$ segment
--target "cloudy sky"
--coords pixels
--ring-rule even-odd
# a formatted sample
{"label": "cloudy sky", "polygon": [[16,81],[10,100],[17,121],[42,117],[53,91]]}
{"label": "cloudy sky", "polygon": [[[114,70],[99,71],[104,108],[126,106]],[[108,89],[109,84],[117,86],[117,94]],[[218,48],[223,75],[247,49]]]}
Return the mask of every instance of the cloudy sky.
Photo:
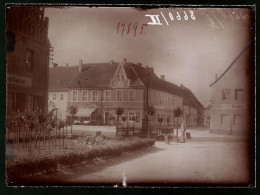
{"label": "cloudy sky", "polygon": [[[210,99],[210,89],[209,85],[214,81],[216,73],[218,76],[225,70],[239,53],[248,43],[252,37],[253,32],[250,15],[251,11],[245,8],[171,8],[144,10],[132,8],[108,8],[68,7],[63,9],[57,8],[45,8],[45,16],[49,17],[49,38],[51,43],[54,48],[54,57],[53,61],[63,67],[67,63],[71,66],[76,66],[81,58],[84,63],[107,62],[111,60],[120,61],[124,58],[134,63],[139,62],[146,66],[153,67],[157,75],[165,75],[166,80],[178,85],[182,84],[191,89],[203,105]],[[151,17],[146,15],[157,15],[161,25],[146,25],[152,22]]]}

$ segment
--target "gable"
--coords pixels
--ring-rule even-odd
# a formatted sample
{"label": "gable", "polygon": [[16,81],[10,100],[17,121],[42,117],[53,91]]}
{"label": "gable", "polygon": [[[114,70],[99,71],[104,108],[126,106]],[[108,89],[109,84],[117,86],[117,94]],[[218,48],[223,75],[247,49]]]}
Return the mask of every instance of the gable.
{"label": "gable", "polygon": [[124,66],[121,64],[119,64],[117,69],[112,79],[111,80],[110,84],[111,88],[121,88],[128,87],[129,85],[129,79],[127,77],[126,73],[124,69]]}

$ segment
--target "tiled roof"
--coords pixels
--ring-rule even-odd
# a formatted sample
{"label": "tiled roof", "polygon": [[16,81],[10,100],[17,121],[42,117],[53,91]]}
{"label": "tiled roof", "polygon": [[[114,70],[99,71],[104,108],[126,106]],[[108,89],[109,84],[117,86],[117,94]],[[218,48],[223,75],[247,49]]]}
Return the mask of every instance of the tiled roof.
{"label": "tiled roof", "polygon": [[[72,81],[68,87],[69,88],[105,88],[110,86],[110,81],[113,77],[118,66],[118,63],[112,63],[114,64],[106,63],[98,63],[96,64],[83,64],[81,73],[77,73],[72,79]],[[77,69],[78,71],[78,66]]]}
{"label": "tiled roof", "polygon": [[184,100],[183,104],[186,105],[191,106],[196,108],[198,107],[202,107],[203,109],[203,106],[196,97],[191,90],[182,85],[181,86],[180,88],[182,89]]}
{"label": "tiled roof", "polygon": [[78,67],[74,66],[75,67],[54,67],[49,69],[49,91],[52,92],[62,91],[66,91],[68,87],[72,81],[72,79],[78,72]]}
{"label": "tiled roof", "polygon": [[[65,91],[69,88],[110,88],[110,81],[113,77],[118,67],[119,63],[114,62],[113,64],[109,63],[83,64],[82,66],[81,73],[79,73],[79,66],[67,67],[56,67],[50,68],[49,75],[49,91]],[[172,94],[177,95],[184,98],[184,104],[191,106],[196,108],[198,104],[202,106],[193,93],[188,89],[183,86],[181,87],[167,81],[161,79],[154,73],[153,68],[149,67],[144,67],[142,66],[128,62],[124,65],[123,65],[127,78],[130,79],[130,86],[135,87],[145,87],[148,76],[149,74],[149,88],[160,91]]]}

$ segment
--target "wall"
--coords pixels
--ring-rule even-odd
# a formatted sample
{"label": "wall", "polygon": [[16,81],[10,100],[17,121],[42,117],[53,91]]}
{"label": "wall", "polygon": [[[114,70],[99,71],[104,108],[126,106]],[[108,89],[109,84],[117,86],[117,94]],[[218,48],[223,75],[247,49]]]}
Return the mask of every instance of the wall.
{"label": "wall", "polygon": [[[224,76],[216,83],[211,87],[212,108],[211,109],[210,128],[212,132],[219,132],[229,134],[247,134],[249,129],[248,130],[247,124],[249,124],[249,96],[247,96],[251,93],[249,90],[249,76],[253,76],[248,74],[249,73],[248,68],[250,66],[248,58],[250,53],[247,50],[238,60]],[[223,90],[228,90],[230,91],[228,99],[223,98]],[[241,88],[244,92],[239,93],[237,100],[236,97],[236,90]]]}

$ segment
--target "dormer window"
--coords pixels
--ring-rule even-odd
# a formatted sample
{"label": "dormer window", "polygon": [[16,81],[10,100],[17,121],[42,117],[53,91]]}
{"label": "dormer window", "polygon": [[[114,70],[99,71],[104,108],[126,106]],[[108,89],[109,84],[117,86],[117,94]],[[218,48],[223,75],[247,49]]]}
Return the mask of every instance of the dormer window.
{"label": "dormer window", "polygon": [[121,81],[124,81],[124,75],[121,75]]}
{"label": "dormer window", "polygon": [[120,81],[120,75],[117,75],[117,81]]}

